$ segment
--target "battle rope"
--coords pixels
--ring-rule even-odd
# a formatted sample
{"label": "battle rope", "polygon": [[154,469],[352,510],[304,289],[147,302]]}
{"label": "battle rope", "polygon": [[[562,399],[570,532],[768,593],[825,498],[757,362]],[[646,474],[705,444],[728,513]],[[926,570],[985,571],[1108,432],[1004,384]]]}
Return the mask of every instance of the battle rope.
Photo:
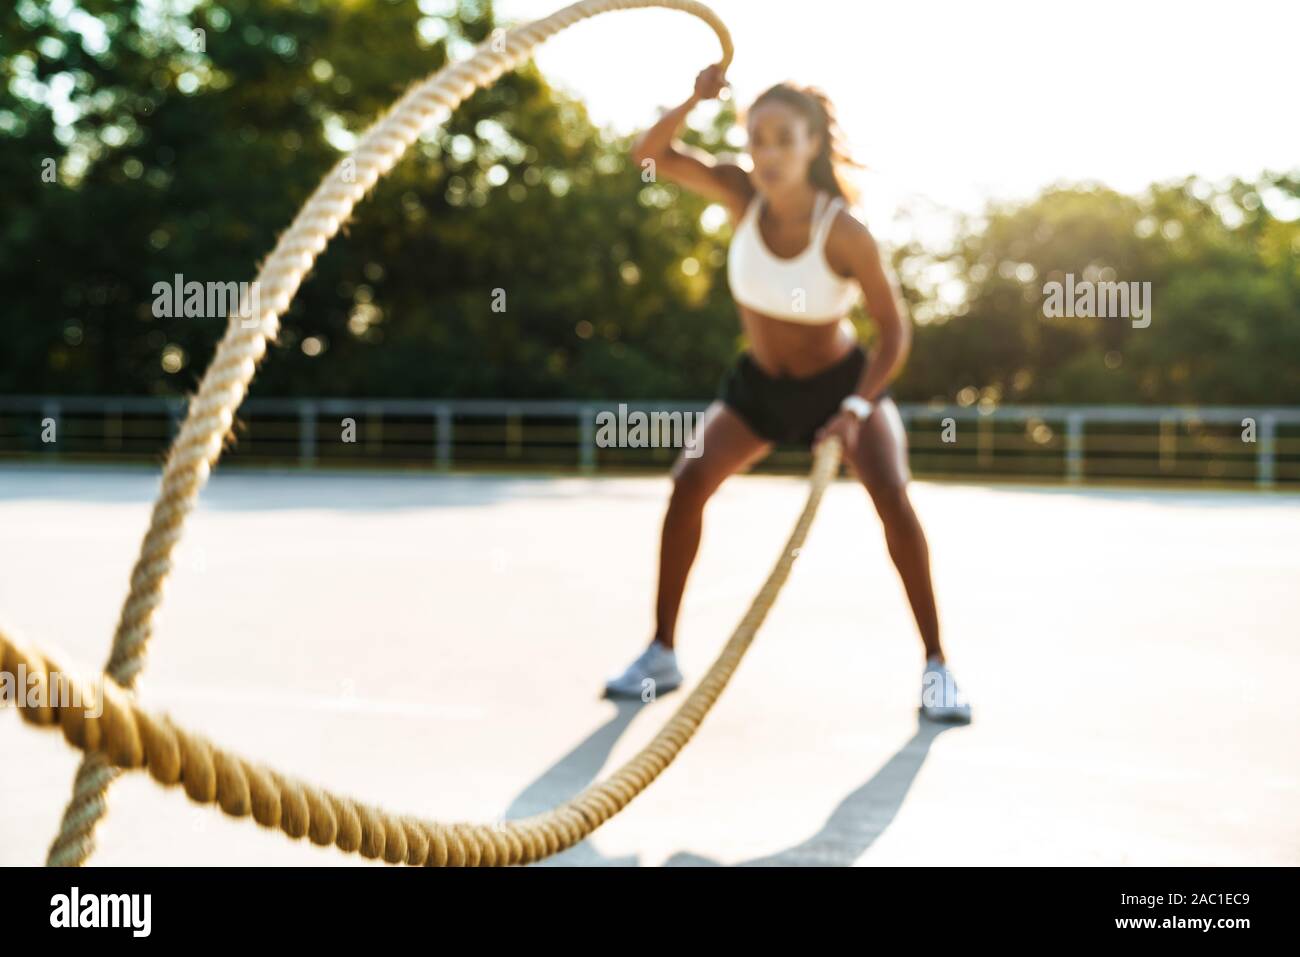
{"label": "battle rope", "polygon": [[135,704],[134,695],[109,682],[83,683],[65,672],[47,657],[0,632],[0,671],[26,679],[0,688],[0,703],[16,703],[25,719],[36,726],[60,726],[66,739],[111,770],[145,768],[162,785],[181,785],[195,803],[216,803],[230,816],[252,816],[257,823],[312,842],[396,864],[444,866],[489,866],[531,863],[575,845],[627,805],[669,765],[693,735],[729,681],[788,576],[804,542],[827,485],[838,471],[842,447],[837,437],[822,442],[815,451],[808,499],[777,563],[735,631],[697,687],[648,744],[607,779],[591,785],[566,803],[531,817],[492,824],[434,822],[396,814],[317,788],[231,753]]}
{"label": "battle rope", "polygon": [[[248,321],[249,298],[232,318],[167,455],[160,489],[120,615],[105,673],[112,683],[80,688],[104,701],[103,715],[87,719],[85,705],[30,707],[14,693],[25,719],[40,725],[61,724],[66,738],[86,752],[76,774],[73,793],[48,856],[49,865],[81,865],[93,851],[94,828],[105,813],[107,791],[121,769],[145,767],[163,784],[183,783],[192,800],[218,803],[229,815],[251,815],[261,824],[386,861],[437,864],[513,864],[533,861],[575,844],[628,803],[672,761],[720,694],[787,576],[825,488],[838,469],[841,450],[837,439],[817,449],[808,501],[780,560],[726,647],[698,686],[648,746],[610,777],[557,808],[528,819],[496,825],[442,824],[401,817],[319,790],[234,756],[138,707],[131,692],[141,670],[156,611],[186,519],[218,458],[257,366],[305,275],[356,205],[424,130],[449,115],[463,100],[524,60],[538,44],[578,21],[612,10],[658,7],[681,10],[706,21],[719,36],[724,71],[734,54],[728,31],[712,10],[693,0],[582,0],[544,19],[492,36],[468,59],[447,66],[412,87],[362,137],[357,147],[324,178],[257,273],[260,313]],[[11,674],[22,664],[33,674],[50,676],[50,662],[0,634],[0,655]]]}

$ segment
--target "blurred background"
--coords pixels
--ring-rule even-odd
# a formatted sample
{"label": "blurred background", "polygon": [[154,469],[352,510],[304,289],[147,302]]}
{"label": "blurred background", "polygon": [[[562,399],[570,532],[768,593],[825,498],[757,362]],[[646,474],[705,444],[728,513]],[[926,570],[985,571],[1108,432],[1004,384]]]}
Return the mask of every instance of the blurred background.
{"label": "blurred background", "polygon": [[[916,323],[914,348],[895,389],[905,411],[918,474],[1058,480],[1295,485],[1300,472],[1300,174],[1290,113],[1296,9],[1286,4],[1190,4],[1173,11],[1107,4],[913,4],[902,10],[845,2],[776,3],[716,2],[736,41],[732,99],[699,105],[681,139],[746,161],[736,110],[779,79],[819,85],[831,96],[863,173],[859,215],[885,243]],[[730,228],[721,209],[669,183],[645,183],[627,154],[632,137],[689,94],[696,71],[717,59],[716,39],[695,20],[666,10],[601,17],[567,31],[425,136],[367,199],[301,288],[241,413],[231,461],[600,470],[664,468],[673,451],[595,448],[590,417],[619,402],[699,410],[742,340],[724,274]],[[223,317],[156,318],[153,287],[162,280],[248,281],[307,195],[362,131],[406,86],[505,27],[554,11],[560,0],[49,0],[19,0],[0,9],[0,200],[0,456],[157,461],[225,326]],[[1043,318],[1043,283],[1063,278],[1152,283],[1153,322],[1145,329],[1117,319]],[[804,469],[808,450],[783,448],[759,469]],[[340,441],[342,416],[359,422],[359,442]],[[940,422],[957,421],[957,442],[942,442]],[[41,441],[46,421],[59,422],[58,442]],[[505,313],[490,308],[496,288],[509,295]],[[873,327],[861,308],[853,318],[866,339]]]}

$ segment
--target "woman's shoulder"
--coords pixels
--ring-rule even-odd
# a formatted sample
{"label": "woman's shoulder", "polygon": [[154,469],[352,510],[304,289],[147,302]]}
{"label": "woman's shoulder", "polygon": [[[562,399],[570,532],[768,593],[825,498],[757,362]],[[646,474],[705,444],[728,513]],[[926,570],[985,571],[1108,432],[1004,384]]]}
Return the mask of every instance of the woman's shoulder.
{"label": "woman's shoulder", "polygon": [[851,224],[855,223],[865,228],[865,225],[857,209],[851,205],[849,199],[841,193],[828,189],[823,191],[827,197],[825,209],[829,216],[832,208],[834,209],[834,222]]}
{"label": "woman's shoulder", "polygon": [[866,223],[858,211],[850,205],[846,197],[837,193],[831,193],[826,208],[829,221],[827,229],[827,240],[829,241],[837,236],[842,239],[851,238],[861,241],[863,237],[870,238],[870,233]]}
{"label": "woman's shoulder", "polygon": [[827,228],[824,245],[825,256],[834,271],[844,279],[852,274],[850,265],[865,255],[877,255],[876,243],[866,224],[843,196],[835,195],[834,210]]}
{"label": "woman's shoulder", "polygon": [[720,180],[726,184],[729,201],[727,205],[733,221],[733,226],[737,226],[752,206],[757,195],[757,191],[753,186],[749,171],[737,163],[730,161],[721,161],[716,167]]}

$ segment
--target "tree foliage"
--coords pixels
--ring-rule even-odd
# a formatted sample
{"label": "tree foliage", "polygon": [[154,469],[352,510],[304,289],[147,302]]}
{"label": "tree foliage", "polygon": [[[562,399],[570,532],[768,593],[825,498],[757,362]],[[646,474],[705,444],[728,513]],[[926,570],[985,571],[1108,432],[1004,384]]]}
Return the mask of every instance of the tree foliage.
{"label": "tree foliage", "polygon": [[[411,83],[487,37],[495,25],[491,3],[399,0],[199,0],[164,3],[130,0],[21,0],[0,8],[0,275],[8,296],[0,317],[0,392],[178,395],[193,390],[225,323],[222,318],[155,317],[153,286],[180,274],[188,281],[248,281],[303,201],[347,145]],[[581,104],[556,93],[530,63],[471,97],[443,127],[426,136],[361,205],[302,286],[254,388],[263,395],[699,398],[708,395],[741,339],[725,280],[726,228],[706,201],[669,183],[646,182],[628,154],[629,142],[596,129]],[[1090,186],[1059,187],[966,223],[950,249],[900,248],[894,260],[918,323],[913,354],[895,392],[904,398],[1060,402],[1299,402],[1300,230],[1276,211],[1296,206],[1300,180],[1280,175],[1217,187],[1193,178],[1133,197]],[[1044,319],[1041,285],[1063,273],[1153,283],[1154,322],[1144,330],[1114,320]],[[735,114],[725,109],[708,129],[687,131],[686,140],[716,153]]]}

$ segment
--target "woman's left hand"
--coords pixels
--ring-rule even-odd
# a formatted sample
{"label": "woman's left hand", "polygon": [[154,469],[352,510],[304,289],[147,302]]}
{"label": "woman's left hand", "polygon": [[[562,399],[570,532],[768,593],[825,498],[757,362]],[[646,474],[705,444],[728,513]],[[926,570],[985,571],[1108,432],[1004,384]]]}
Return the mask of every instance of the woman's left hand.
{"label": "woman's left hand", "polygon": [[839,410],[819,428],[815,434],[813,444],[814,448],[827,437],[834,435],[840,437],[846,457],[856,446],[860,426],[860,422],[856,415],[847,410]]}

